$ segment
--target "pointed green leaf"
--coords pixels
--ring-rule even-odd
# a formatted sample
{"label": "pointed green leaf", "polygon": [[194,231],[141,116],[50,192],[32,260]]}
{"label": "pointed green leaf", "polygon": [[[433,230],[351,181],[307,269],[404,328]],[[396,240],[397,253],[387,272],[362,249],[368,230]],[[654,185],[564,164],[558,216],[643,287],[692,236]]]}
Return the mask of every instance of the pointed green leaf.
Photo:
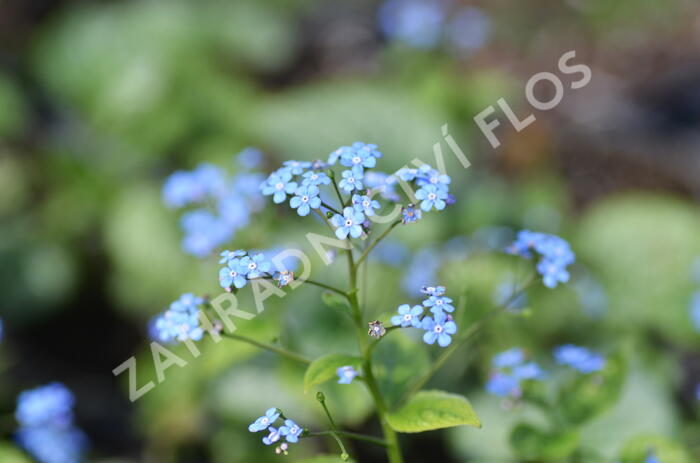
{"label": "pointed green leaf", "polygon": [[400,409],[387,415],[387,420],[391,427],[398,432],[413,433],[464,425],[481,427],[480,421],[468,400],[462,396],[436,390],[419,392]]}
{"label": "pointed green leaf", "polygon": [[341,354],[335,353],[323,356],[316,359],[308,366],[304,376],[304,391],[307,392],[313,387],[324,382],[336,377],[338,368],[344,366],[352,366],[358,370],[362,362],[362,358]]}

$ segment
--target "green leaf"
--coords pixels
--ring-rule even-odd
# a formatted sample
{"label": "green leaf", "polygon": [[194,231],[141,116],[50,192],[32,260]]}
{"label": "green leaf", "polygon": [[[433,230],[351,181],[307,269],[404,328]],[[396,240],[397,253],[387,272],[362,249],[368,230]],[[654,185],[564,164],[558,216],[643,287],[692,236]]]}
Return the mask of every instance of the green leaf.
{"label": "green leaf", "polygon": [[25,456],[20,450],[11,445],[0,442],[0,460],[4,463],[30,463],[30,459]]}
{"label": "green leaf", "polygon": [[304,389],[305,393],[315,386],[331,379],[337,375],[337,368],[344,366],[352,366],[356,368],[360,367],[362,362],[362,358],[341,354],[335,353],[320,357],[313,361],[308,367],[304,376]]}
{"label": "green leaf", "polygon": [[346,299],[341,295],[337,293],[329,291],[324,291],[321,296],[322,302],[328,307],[342,310],[346,310],[348,307]]}
{"label": "green leaf", "polygon": [[588,374],[576,374],[573,380],[566,384],[561,389],[558,403],[560,412],[570,424],[580,425],[599,415],[614,405],[619,398],[626,376],[626,366],[620,354],[607,358],[605,368],[599,372]]}
{"label": "green leaf", "polygon": [[481,427],[481,422],[467,399],[462,396],[436,390],[419,392],[405,405],[397,411],[387,415],[387,421],[395,431],[407,433],[414,433],[464,425]]}
{"label": "green leaf", "polygon": [[663,436],[646,434],[637,436],[629,440],[623,447],[620,458],[623,463],[644,463],[648,455],[648,451],[653,451],[658,460],[664,463],[689,463],[693,460],[686,450],[679,444]]}
{"label": "green leaf", "polygon": [[577,449],[580,440],[578,433],[571,431],[566,431],[555,433],[548,433],[540,430],[529,424],[521,423],[514,428],[510,436],[510,442],[512,447],[516,453],[521,459],[528,460],[538,459],[556,461],[563,461]]}
{"label": "green leaf", "polygon": [[374,354],[374,374],[376,378],[381,392],[390,408],[394,406],[414,380],[423,372],[429,368],[430,364],[429,354],[422,344],[410,339],[401,329],[385,338],[376,348]]}

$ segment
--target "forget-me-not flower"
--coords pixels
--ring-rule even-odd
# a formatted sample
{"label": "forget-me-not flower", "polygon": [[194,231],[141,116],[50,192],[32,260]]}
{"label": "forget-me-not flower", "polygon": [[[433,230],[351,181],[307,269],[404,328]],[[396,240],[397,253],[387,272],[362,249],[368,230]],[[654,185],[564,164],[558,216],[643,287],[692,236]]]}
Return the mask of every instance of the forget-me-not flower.
{"label": "forget-me-not flower", "polygon": [[248,271],[248,267],[239,258],[229,259],[227,266],[219,270],[219,278],[220,286],[225,289],[228,289],[233,286],[238,289],[243,288],[247,283],[246,275]]}
{"label": "forget-me-not flower", "polygon": [[258,278],[263,276],[265,273],[269,272],[271,268],[271,264],[262,253],[258,253],[253,256],[244,256],[241,260],[242,266],[246,268],[246,275],[248,279]]}
{"label": "forget-me-not flower", "polygon": [[280,412],[278,408],[272,407],[267,410],[265,414],[256,419],[253,423],[250,424],[248,428],[250,432],[257,432],[268,429],[280,416]]}
{"label": "forget-me-not flower", "polygon": [[559,346],[554,349],[554,355],[556,362],[563,365],[567,365],[585,374],[602,370],[605,366],[606,362],[605,358],[600,354],[594,352],[584,347],[568,344]]}
{"label": "forget-me-not flower", "polygon": [[331,220],[332,225],[336,227],[335,233],[338,239],[346,239],[349,234],[353,238],[359,238],[362,234],[363,230],[361,225],[365,219],[364,215],[351,207],[346,207],[343,211],[343,215],[335,214]]}
{"label": "forget-me-not flower", "polygon": [[423,337],[424,342],[428,344],[434,344],[436,340],[441,347],[447,347],[451,342],[451,336],[457,332],[457,325],[451,320],[448,321],[447,315],[443,313],[437,313],[434,318],[430,317],[425,317],[422,321],[422,327],[426,332]]}
{"label": "forget-me-not flower", "polygon": [[288,194],[292,194],[298,187],[297,183],[292,181],[292,175],[291,171],[285,168],[281,168],[274,172],[261,184],[260,188],[264,196],[273,195],[273,202],[277,204],[284,202]]}
{"label": "forget-me-not flower", "polygon": [[271,445],[276,442],[279,441],[282,436],[280,430],[277,428],[271,426],[267,429],[269,432],[268,436],[263,437],[262,441],[266,445]]}
{"label": "forget-me-not flower", "polygon": [[398,307],[398,315],[392,316],[391,319],[392,324],[396,326],[407,327],[414,327],[419,328],[421,325],[421,321],[420,317],[422,316],[424,309],[422,306],[418,305],[411,307],[407,304],[403,304]]}
{"label": "forget-me-not flower", "polygon": [[285,437],[286,441],[290,443],[294,443],[298,442],[299,436],[303,433],[303,429],[291,419],[286,419],[284,425],[279,428],[279,433]]}
{"label": "forget-me-not flower", "polygon": [[422,216],[422,212],[418,209],[417,210],[413,204],[409,204],[403,207],[401,213],[402,211],[402,224],[406,224],[415,222],[419,220]]}
{"label": "forget-me-not flower", "polygon": [[302,176],[302,185],[304,186],[315,185],[313,186],[324,185],[330,185],[331,181],[330,177],[324,173],[312,170],[305,172]]}
{"label": "forget-me-not flower", "polygon": [[445,294],[446,290],[445,286],[422,286],[420,290],[421,293],[430,296],[442,296]]}
{"label": "forget-me-not flower", "polygon": [[446,206],[446,201],[448,194],[446,190],[435,185],[427,184],[416,191],[415,196],[418,200],[422,200],[420,206],[422,210],[427,212],[434,208],[437,210],[443,210]]}
{"label": "forget-me-not flower", "polygon": [[293,175],[300,175],[307,169],[311,167],[311,162],[303,161],[290,160],[283,163],[283,164],[289,171]]}
{"label": "forget-me-not flower", "polygon": [[364,213],[367,216],[373,216],[375,212],[373,211],[380,208],[380,204],[377,200],[373,200],[367,195],[360,195],[356,194],[352,196],[352,204],[356,211]]}
{"label": "forget-me-not flower", "polygon": [[319,196],[319,188],[313,184],[308,186],[302,186],[298,188],[290,201],[290,206],[297,210],[298,215],[305,216],[309,214],[311,210],[320,208],[321,204],[321,200]]}
{"label": "forget-me-not flower", "polygon": [[339,187],[345,191],[346,193],[350,193],[355,190],[362,190],[363,186],[362,181],[363,175],[361,172],[357,172],[350,170],[346,170],[342,172],[342,178],[339,183]]}
{"label": "forget-me-not flower", "polygon": [[452,304],[453,300],[451,298],[444,296],[434,296],[434,295],[423,301],[423,306],[430,307],[430,311],[435,314],[442,313],[443,310],[447,312],[454,312],[455,308]]}

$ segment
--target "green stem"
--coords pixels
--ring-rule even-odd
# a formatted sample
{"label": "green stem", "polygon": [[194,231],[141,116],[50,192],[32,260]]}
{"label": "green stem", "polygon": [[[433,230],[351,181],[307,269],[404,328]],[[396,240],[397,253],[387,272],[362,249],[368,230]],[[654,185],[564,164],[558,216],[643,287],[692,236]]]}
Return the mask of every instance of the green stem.
{"label": "green stem", "polygon": [[328,290],[334,292],[347,298],[348,296],[346,292],[344,291],[329,285],[313,280],[307,279],[305,280],[298,280],[303,282],[304,283],[314,285]]}
{"label": "green stem", "polygon": [[337,214],[342,215],[342,213],[338,211],[338,210],[324,202],[321,202],[321,205],[331,211]]}
{"label": "green stem", "polygon": [[287,350],[279,346],[272,344],[259,341],[256,340],[243,335],[232,333],[222,332],[221,335],[225,337],[247,343],[256,347],[273,352],[283,357],[304,364],[309,364],[313,361],[301,355]]}
{"label": "green stem", "polygon": [[307,435],[312,436],[326,436],[336,434],[339,436],[366,442],[385,447],[389,445],[385,440],[378,438],[361,434],[346,431],[334,430],[329,430],[327,431],[311,432]]}
{"label": "green stem", "polygon": [[368,336],[364,330],[361,311],[357,296],[357,265],[354,260],[352,250],[347,250],[350,285],[351,287],[348,292],[350,304],[355,322],[358,335],[358,340],[363,359],[363,365],[364,381],[375,403],[378,418],[387,444],[386,449],[387,455],[390,463],[403,463],[403,460],[396,432],[391,427],[386,420],[387,408],[373,373],[370,343],[368,343]]}
{"label": "green stem", "polygon": [[374,247],[392,231],[395,227],[401,223],[401,219],[394,222],[381,233],[363,252],[360,256],[357,261],[358,266],[365,260]]}
{"label": "green stem", "polygon": [[427,383],[447,361],[453,353],[469,341],[492,319],[506,310],[511,303],[523,292],[529,287],[534,280],[534,273],[522,286],[519,290],[514,292],[503,304],[492,309],[480,320],[469,328],[463,335],[449,346],[443,350],[433,363],[430,369],[415,381],[407,391],[405,392],[397,403],[397,407],[399,407],[411,398],[415,394],[423,388]]}

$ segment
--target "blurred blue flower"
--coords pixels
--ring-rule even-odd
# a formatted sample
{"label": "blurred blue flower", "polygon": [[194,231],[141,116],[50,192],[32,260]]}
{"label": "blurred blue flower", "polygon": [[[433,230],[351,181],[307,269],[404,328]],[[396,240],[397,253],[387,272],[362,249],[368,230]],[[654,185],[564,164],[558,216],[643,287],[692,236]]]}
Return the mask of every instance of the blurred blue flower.
{"label": "blurred blue flower", "polygon": [[372,171],[368,171],[364,173],[363,182],[366,188],[372,189],[378,192],[382,198],[395,202],[400,200],[399,196],[395,191],[395,182],[393,181],[393,177],[389,177],[389,175],[383,172]]}
{"label": "blurred blue flower", "polygon": [[593,352],[586,348],[569,344],[559,346],[554,349],[554,357],[557,363],[569,366],[585,374],[602,370],[605,366],[606,362],[605,358],[600,354]]}
{"label": "blurred blue flower", "polygon": [[363,186],[362,181],[363,175],[361,172],[357,172],[350,170],[346,170],[342,172],[342,178],[340,181],[338,186],[346,192],[346,193],[350,193],[355,190],[362,190]]}
{"label": "blurred blue flower", "polygon": [[511,375],[499,372],[495,372],[490,375],[486,385],[486,389],[488,393],[501,397],[506,397],[508,396],[516,398],[520,397],[522,393],[519,380]]}
{"label": "blurred blue flower", "polygon": [[401,243],[395,240],[386,239],[379,242],[370,254],[368,258],[371,261],[385,263],[385,264],[397,267],[403,264],[409,254],[409,250]]}
{"label": "blurred blue flower", "polygon": [[644,462],[645,463],[660,463],[662,462],[658,459],[653,451],[650,451]]}
{"label": "blurred blue flower", "polygon": [[514,276],[511,273],[507,278],[498,285],[494,293],[493,299],[496,304],[500,306],[506,304],[506,309],[516,311],[525,308],[527,304],[527,294],[523,292],[516,293],[518,288],[514,280]]}
{"label": "blurred blue flower", "polygon": [[284,202],[286,198],[287,194],[292,194],[298,187],[297,183],[292,181],[292,172],[287,168],[281,168],[270,174],[268,178],[259,186],[264,196],[273,195],[273,202],[277,204]]}
{"label": "blurred blue flower", "polygon": [[75,427],[70,426],[65,428],[45,427],[23,427],[18,430],[15,437],[19,445],[23,448],[40,463],[78,463],[83,461],[83,455],[87,448],[88,444],[87,438],[83,432]]}
{"label": "blurred blue flower", "polygon": [[286,441],[290,443],[294,443],[298,442],[298,439],[304,430],[291,419],[286,419],[284,425],[279,428],[279,433],[285,437]]}
{"label": "blurred blue flower", "polygon": [[233,251],[225,250],[220,253],[221,258],[219,261],[220,264],[226,264],[230,261],[239,257],[245,256],[247,254],[246,251],[240,249]]}
{"label": "blurred blue flower", "polygon": [[518,234],[516,240],[511,245],[506,248],[506,252],[526,258],[531,258],[533,249],[542,257],[537,266],[537,271],[542,275],[544,285],[550,288],[554,288],[560,283],[567,283],[570,277],[566,267],[575,261],[575,255],[567,242],[558,236],[522,230]]}
{"label": "blurred blue flower", "polygon": [[420,318],[424,311],[423,306],[417,305],[411,307],[407,304],[403,304],[398,307],[398,315],[392,316],[391,319],[392,324],[396,326],[407,327],[414,327],[419,328],[421,325],[421,320]]}
{"label": "blurred blue flower", "polygon": [[185,233],[182,242],[183,249],[188,253],[198,257],[203,257],[208,255],[212,252],[214,248],[227,241],[233,236],[233,229],[224,221],[204,209],[198,209],[184,213],[179,221]]}
{"label": "blurred blue flower", "polygon": [[402,286],[405,292],[412,296],[417,296],[421,294],[421,289],[426,283],[430,284],[438,281],[437,272],[440,268],[441,262],[439,255],[433,247],[426,247],[416,252],[413,256],[403,277]]}
{"label": "blurred blue flower", "polygon": [[335,233],[338,239],[346,239],[349,234],[353,238],[359,238],[362,234],[363,230],[361,224],[364,222],[365,218],[363,214],[354,210],[352,207],[346,207],[343,211],[343,215],[335,214],[331,220],[332,225],[336,227]]}
{"label": "blurred blue flower", "polygon": [[311,210],[320,208],[321,204],[321,200],[319,196],[319,190],[317,186],[313,185],[303,186],[298,188],[294,194],[295,194],[290,201],[290,207],[297,210],[298,216],[305,216],[309,214]]}
{"label": "blurred blue flower", "polygon": [[245,167],[249,169],[253,169],[259,167],[262,161],[263,157],[262,153],[259,149],[252,147],[246,147],[239,153],[237,157],[239,162]]}
{"label": "blurred blue flower", "polygon": [[351,366],[343,366],[338,368],[336,372],[339,378],[338,384],[350,384],[353,380],[359,373],[356,369]]}
{"label": "blurred blue flower", "polygon": [[444,296],[436,296],[434,295],[423,301],[423,306],[430,307],[430,311],[434,314],[439,314],[444,311],[449,312],[454,312],[455,308],[452,304],[453,300],[451,298]]}
{"label": "blurred blue flower", "polygon": [[697,291],[692,295],[689,310],[690,317],[693,324],[695,330],[700,333],[700,291]]}
{"label": "blurred blue flower", "polygon": [[363,213],[367,216],[374,216],[374,209],[380,209],[380,203],[376,200],[372,200],[369,196],[365,195],[360,195],[356,194],[351,197],[352,205],[356,211]]}
{"label": "blurred blue flower", "polygon": [[268,429],[280,416],[279,408],[273,407],[266,410],[265,414],[256,419],[254,422],[249,425],[248,430],[251,432],[257,432]]}
{"label": "blurred blue flower", "polygon": [[195,296],[190,293],[182,294],[178,300],[172,303],[168,309],[155,321],[155,327],[158,333],[158,337],[162,342],[183,341],[190,339],[197,341],[202,339],[204,333],[203,329],[199,326],[200,321],[199,318],[200,314],[199,305],[203,304],[203,299]]}
{"label": "blurred blue flower", "polygon": [[380,28],[389,39],[399,41],[416,48],[428,49],[433,47],[439,42],[445,17],[445,12],[441,1],[425,0],[388,0],[383,3],[379,10],[378,17]]}
{"label": "blurred blue flower", "polygon": [[488,16],[481,10],[475,7],[470,6],[461,9],[451,20],[447,29],[447,37],[453,48],[462,53],[469,53],[477,50],[483,47],[491,31],[491,22]]}
{"label": "blurred blue flower", "polygon": [[498,369],[513,368],[523,363],[525,359],[524,351],[520,348],[512,348],[495,355],[492,359],[491,364],[493,368]]}
{"label": "blurred blue flower", "polygon": [[564,283],[568,282],[570,277],[569,273],[561,263],[550,259],[541,259],[537,266],[537,270],[542,276],[544,285],[549,288],[555,288],[559,282]]}
{"label": "blurred blue flower", "polygon": [[436,340],[441,347],[447,347],[451,342],[451,336],[457,332],[457,325],[449,319],[447,315],[443,313],[437,313],[434,318],[428,316],[423,319],[421,326],[426,332],[423,337],[424,342],[428,344],[434,344]]}
{"label": "blurred blue flower", "polygon": [[3,321],[4,320],[0,319],[0,341],[2,341],[4,333],[4,326]]}
{"label": "blurred blue flower", "polygon": [[65,427],[71,423],[73,419],[72,411],[75,401],[73,394],[61,383],[55,382],[33,389],[24,391],[18,396],[15,416],[19,424],[24,427],[43,426]]}
{"label": "blurred blue flower", "polygon": [[214,198],[221,194],[225,191],[225,177],[223,171],[219,168],[211,164],[203,163],[198,166],[192,171],[177,171],[170,175],[163,187],[162,193],[164,202],[168,207],[175,208],[183,207],[189,204],[204,202],[208,198]]}
{"label": "blurred blue flower", "polygon": [[415,181],[417,185],[423,187],[423,186],[432,185],[439,188],[443,187],[447,188],[451,181],[450,177],[448,175],[442,174],[437,170],[426,164],[422,164],[415,172]]}
{"label": "blurred blue flower", "polygon": [[425,294],[429,296],[442,296],[444,295],[446,290],[445,286],[422,286],[420,290],[420,293]]}
{"label": "blurred blue flower", "polygon": [[420,206],[422,210],[427,212],[434,208],[437,210],[443,210],[446,206],[446,201],[448,194],[446,190],[436,185],[429,184],[420,188],[415,194],[416,198],[421,201]]}
{"label": "blurred blue flower", "polygon": [[538,379],[544,379],[545,375],[537,363],[533,362],[529,362],[521,365],[515,365],[512,369],[512,373],[515,378],[519,380]]}

